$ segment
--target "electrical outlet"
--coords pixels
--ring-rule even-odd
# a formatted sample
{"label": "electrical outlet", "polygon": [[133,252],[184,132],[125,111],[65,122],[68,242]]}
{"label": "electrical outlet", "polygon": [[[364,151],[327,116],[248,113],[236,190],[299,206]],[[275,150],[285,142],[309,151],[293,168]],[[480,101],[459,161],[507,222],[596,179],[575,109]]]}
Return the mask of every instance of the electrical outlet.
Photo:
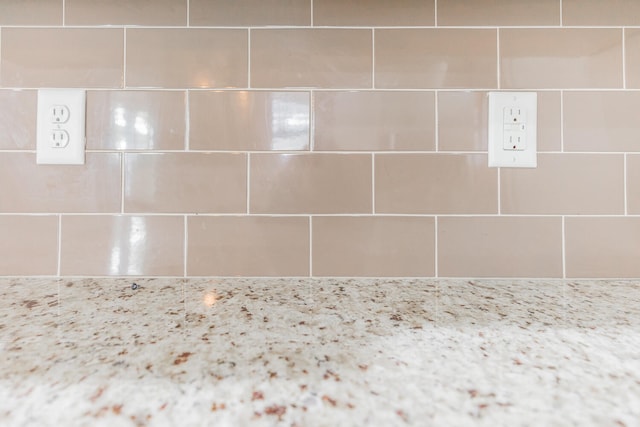
{"label": "electrical outlet", "polygon": [[537,114],[537,94],[533,92],[489,92],[489,137],[488,158],[490,167],[537,167],[537,146],[536,142]]}
{"label": "electrical outlet", "polygon": [[38,91],[37,124],[37,149],[36,160],[37,164],[85,164],[85,111],[86,95],[84,90],[72,89],[42,89]]}

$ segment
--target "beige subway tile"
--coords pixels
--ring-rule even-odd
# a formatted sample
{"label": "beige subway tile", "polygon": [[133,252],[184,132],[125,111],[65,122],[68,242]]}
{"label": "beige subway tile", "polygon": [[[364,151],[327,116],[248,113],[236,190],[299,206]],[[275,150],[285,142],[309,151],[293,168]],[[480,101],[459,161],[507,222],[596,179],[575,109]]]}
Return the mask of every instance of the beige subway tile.
{"label": "beige subway tile", "polygon": [[0,72],[2,86],[9,87],[121,87],[123,83],[123,29],[47,28],[3,28],[1,36],[1,55]]}
{"label": "beige subway tile", "polygon": [[259,217],[245,216],[243,217],[188,217],[188,249],[187,274],[191,276],[309,276],[309,217]]}
{"label": "beige subway tile", "polygon": [[248,39],[247,30],[239,29],[127,29],[126,87],[205,88],[247,87],[247,47]]}
{"label": "beige subway tile", "polygon": [[61,275],[106,276],[110,275],[163,276],[182,276],[184,272],[184,218],[180,216],[126,216],[120,215],[110,216],[102,215],[80,216],[64,216],[61,221]]}
{"label": "beige subway tile", "polygon": [[87,96],[87,124],[86,129],[88,149],[113,150],[182,150],[185,146],[185,92],[179,91],[88,91]]}
{"label": "beige subway tile", "polygon": [[309,26],[311,21],[311,3],[307,0],[235,0],[231,2],[224,0],[190,0],[190,25],[197,26]]}
{"label": "beige subway tile", "polygon": [[36,146],[36,122],[37,92],[30,90],[0,90],[0,150],[7,149],[13,150],[20,149],[26,149],[33,150]]}
{"label": "beige subway tile", "polygon": [[230,153],[126,153],[124,162],[125,174],[125,184],[124,207],[126,212],[141,213],[149,212],[168,213],[237,213],[246,212],[246,155]]}
{"label": "beige subway tile", "polygon": [[511,0],[439,0],[437,9],[439,26],[517,26],[521,25],[532,26],[541,26],[560,25],[560,7],[557,0],[516,1]]}
{"label": "beige subway tile", "polygon": [[350,1],[336,0],[313,0],[313,24],[319,26],[433,26],[435,21],[434,0],[406,0],[396,1],[391,6],[388,0],[354,0]]}
{"label": "beige subway tile", "polygon": [[590,28],[559,29],[500,29],[500,62],[501,88],[607,88],[622,87],[622,29]]}
{"label": "beige subway tile", "polygon": [[640,214],[640,155],[627,155],[627,174],[626,179],[627,201],[628,214]]}
{"label": "beige subway tile", "polygon": [[133,1],[127,0],[65,0],[65,25],[135,25],[158,26],[168,26],[179,25],[183,26],[187,24],[187,0],[137,0]]}
{"label": "beige subway tile", "polygon": [[579,26],[599,26],[640,25],[640,3],[636,0],[562,0],[563,25],[568,26],[576,25]]}
{"label": "beige subway tile", "polygon": [[0,212],[31,213],[57,213],[116,212],[120,210],[121,196],[121,180],[120,155],[116,153],[87,153],[85,165],[36,165],[36,153],[7,153],[0,153],[0,182],[2,186],[0,193]]}
{"label": "beige subway tile", "polygon": [[562,226],[560,217],[439,217],[438,222],[438,274],[443,277],[527,277],[536,278],[553,277],[558,278],[562,277]]}
{"label": "beige subway tile", "polygon": [[435,276],[435,230],[433,217],[399,217],[370,216],[366,217],[316,217],[312,218],[313,250],[313,276],[367,276],[371,277],[392,276]]}
{"label": "beige subway tile", "polygon": [[487,156],[483,154],[387,154],[375,155],[375,213],[432,214],[464,214],[473,213],[482,214],[497,213],[498,202],[497,197],[497,169],[487,167]]}
{"label": "beige subway tile", "polygon": [[433,92],[380,92],[366,91],[358,92],[348,91],[340,92],[333,91],[329,92],[315,92],[314,97],[314,130],[314,150],[344,150],[348,151],[371,150],[375,151],[398,150],[431,151],[435,149],[435,104]]}
{"label": "beige subway tile", "polygon": [[384,29],[375,31],[375,85],[379,88],[495,88],[497,84],[497,61],[496,30],[492,29]]}
{"label": "beige subway tile", "polygon": [[626,82],[626,88],[640,88],[640,29],[635,29],[627,28],[625,31],[625,48]]}
{"label": "beige subway tile", "polygon": [[190,149],[196,150],[309,150],[310,116],[310,94],[305,92],[196,91],[189,94],[190,110]]}
{"label": "beige subway tile", "polygon": [[501,203],[502,213],[509,214],[619,214],[624,212],[624,196],[623,155],[571,154],[538,154],[538,168],[503,168],[501,172]]}
{"label": "beige subway tile", "polygon": [[305,213],[329,214],[338,213],[372,213],[371,155],[361,154],[252,154],[250,160],[251,167],[250,176],[250,213],[273,213],[282,214]]}
{"label": "beige subway tile", "polygon": [[562,117],[561,108],[561,93],[558,91],[545,91],[537,93],[537,103],[538,107],[537,114],[537,151],[561,151],[561,145]]}
{"label": "beige subway tile", "polygon": [[15,276],[50,275],[57,275],[58,243],[58,216],[4,216],[0,217],[0,234],[3,242],[0,246],[0,276]]}
{"label": "beige subway tile", "polygon": [[640,264],[637,259],[640,252],[640,218],[634,217],[570,217],[565,220],[565,231],[566,271],[567,277],[584,277],[595,278],[599,277],[614,278],[640,278]]}
{"label": "beige subway tile", "polygon": [[61,0],[39,0],[35,1],[15,0],[2,0],[0,3],[0,25],[61,25],[63,21],[63,4]]}
{"label": "beige subway tile", "polygon": [[370,88],[372,80],[372,39],[371,30],[347,29],[273,29],[269,30],[251,30],[251,87],[283,88],[289,87],[356,88]]}
{"label": "beige subway tile", "polygon": [[564,92],[564,151],[640,151],[640,124],[637,119],[640,108],[640,93],[616,91],[612,92],[597,91],[593,92]]}

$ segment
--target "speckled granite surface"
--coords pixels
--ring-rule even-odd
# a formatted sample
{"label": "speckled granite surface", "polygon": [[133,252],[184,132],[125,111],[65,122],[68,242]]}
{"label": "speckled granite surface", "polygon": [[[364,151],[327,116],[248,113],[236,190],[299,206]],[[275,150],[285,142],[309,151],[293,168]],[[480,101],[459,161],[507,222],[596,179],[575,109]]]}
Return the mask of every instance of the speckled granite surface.
{"label": "speckled granite surface", "polygon": [[211,426],[431,426],[539,426],[640,426],[640,283],[602,282],[287,279],[251,280],[159,279],[137,280],[138,290],[131,290],[131,279],[72,280],[0,279],[0,425]]}

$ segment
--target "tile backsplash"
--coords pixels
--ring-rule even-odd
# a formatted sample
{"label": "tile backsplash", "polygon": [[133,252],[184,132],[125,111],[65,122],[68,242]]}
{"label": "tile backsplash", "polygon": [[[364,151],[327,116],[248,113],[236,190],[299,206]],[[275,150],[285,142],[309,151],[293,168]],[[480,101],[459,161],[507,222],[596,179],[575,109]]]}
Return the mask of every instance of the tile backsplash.
{"label": "tile backsplash", "polygon": [[[136,0],[3,0],[0,4],[0,276],[398,276],[425,277],[640,278],[640,30],[640,4],[635,0],[473,0]],[[87,89],[87,152],[84,166],[36,166],[35,139],[37,88],[70,87]],[[487,168],[487,91],[522,90],[538,92],[538,167],[534,169]]]}

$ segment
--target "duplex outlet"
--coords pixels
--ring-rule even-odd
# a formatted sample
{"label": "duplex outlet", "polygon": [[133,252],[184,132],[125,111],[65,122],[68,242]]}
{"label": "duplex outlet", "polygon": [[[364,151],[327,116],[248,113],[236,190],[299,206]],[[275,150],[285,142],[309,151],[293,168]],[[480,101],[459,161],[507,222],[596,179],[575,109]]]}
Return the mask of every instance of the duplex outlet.
{"label": "duplex outlet", "polygon": [[537,94],[533,92],[490,92],[488,96],[489,108],[488,162],[490,167],[537,167]]}

